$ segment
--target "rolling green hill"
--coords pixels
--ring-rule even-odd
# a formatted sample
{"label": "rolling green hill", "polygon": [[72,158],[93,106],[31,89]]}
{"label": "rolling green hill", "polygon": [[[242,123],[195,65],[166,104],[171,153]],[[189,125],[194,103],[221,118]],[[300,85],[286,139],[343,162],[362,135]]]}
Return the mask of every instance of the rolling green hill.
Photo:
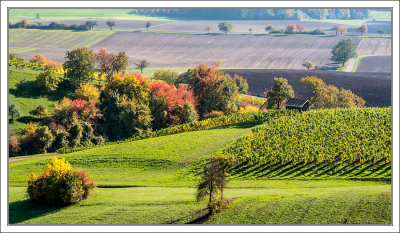
{"label": "rolling green hill", "polygon": [[[65,207],[39,207],[29,202],[24,194],[26,187],[26,181],[31,171],[41,173],[50,161],[49,157],[24,160],[11,162],[9,168],[10,203],[10,223],[20,224],[178,224],[194,221],[205,213],[206,202],[194,202],[195,186],[198,181],[200,172],[208,157],[232,147],[239,141],[282,120],[284,116],[277,119],[272,119],[260,125],[246,123],[147,139],[96,148],[62,155],[72,166],[86,169],[99,186],[92,198],[76,205]],[[267,168],[264,170],[283,174],[279,176],[253,176],[246,170],[232,170],[233,174],[224,193],[226,197],[233,201],[227,209],[213,217],[206,223],[217,224],[223,223],[237,224],[391,224],[391,200],[390,167],[374,167],[381,176],[371,176],[370,170],[362,166],[356,166],[351,176],[336,176],[338,169],[319,177],[315,172],[305,173],[300,177],[284,175],[286,167]],[[363,111],[390,112],[390,109],[366,109],[364,110],[345,110],[351,115],[352,111]],[[307,115],[301,116],[290,116],[293,120]],[[252,169],[260,169],[255,163]],[[317,166],[324,167],[324,162]],[[382,114],[388,119],[388,115]]]}

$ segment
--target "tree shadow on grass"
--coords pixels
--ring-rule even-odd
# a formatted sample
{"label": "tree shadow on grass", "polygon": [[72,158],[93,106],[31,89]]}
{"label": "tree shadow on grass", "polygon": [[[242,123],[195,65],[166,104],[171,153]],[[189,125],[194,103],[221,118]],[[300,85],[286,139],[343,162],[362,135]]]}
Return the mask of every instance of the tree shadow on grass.
{"label": "tree shadow on grass", "polygon": [[65,97],[69,98],[73,98],[75,94],[74,95],[73,88],[68,84],[70,83],[66,80],[62,81],[58,86],[58,88],[54,91],[50,93],[46,93],[37,85],[36,81],[29,81],[23,80],[19,83],[18,83],[15,89],[9,89],[10,94],[12,94],[16,97],[31,98],[39,98],[43,97],[48,99],[52,101],[57,101]]}
{"label": "tree shadow on grass", "polygon": [[27,199],[27,200],[18,201],[10,203],[9,206],[9,224],[17,224],[27,220],[35,218],[60,211],[62,209],[66,207],[60,206],[52,206],[36,204]]}

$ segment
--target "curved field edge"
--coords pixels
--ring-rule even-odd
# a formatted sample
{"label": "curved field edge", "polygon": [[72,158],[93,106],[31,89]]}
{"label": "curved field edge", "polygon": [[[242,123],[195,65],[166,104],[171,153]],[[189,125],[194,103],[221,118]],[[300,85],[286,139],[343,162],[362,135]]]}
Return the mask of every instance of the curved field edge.
{"label": "curved field edge", "polygon": [[350,109],[316,110],[305,112],[301,115],[287,116],[269,120],[264,126],[253,130],[251,134],[239,139],[223,149],[223,153],[235,155],[239,163],[236,167],[232,168],[231,172],[235,178],[291,178],[295,179],[302,178],[314,178],[319,179],[324,178],[375,179],[391,180],[391,142],[391,108],[366,108],[364,109]]}

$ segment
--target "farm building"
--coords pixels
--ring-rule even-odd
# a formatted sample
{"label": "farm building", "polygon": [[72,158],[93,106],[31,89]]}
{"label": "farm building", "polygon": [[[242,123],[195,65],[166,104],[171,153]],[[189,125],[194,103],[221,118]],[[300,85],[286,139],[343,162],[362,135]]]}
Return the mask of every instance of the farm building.
{"label": "farm building", "polygon": [[290,98],[285,104],[286,109],[296,109],[300,111],[300,112],[307,111],[308,111],[310,106],[310,102],[307,100],[294,98]]}

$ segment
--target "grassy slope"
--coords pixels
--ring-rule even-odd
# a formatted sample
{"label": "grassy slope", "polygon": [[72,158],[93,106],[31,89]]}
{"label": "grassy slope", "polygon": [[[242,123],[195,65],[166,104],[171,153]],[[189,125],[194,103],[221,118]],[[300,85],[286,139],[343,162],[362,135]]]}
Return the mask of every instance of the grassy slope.
{"label": "grassy slope", "polygon": [[[148,67],[143,70],[143,72],[142,76],[144,77],[151,78],[156,70],[162,69],[171,70],[175,71],[179,73],[181,72],[185,72],[190,68],[182,68],[184,67],[176,68],[158,68]],[[128,68],[127,71],[127,73],[140,73],[140,69],[132,68]],[[151,62],[150,65],[151,67]]]}
{"label": "grassy slope", "polygon": [[[169,19],[158,17],[150,17],[142,16],[134,14],[129,14],[133,9],[72,9],[74,10],[68,9],[9,9],[9,21],[18,21],[25,18],[33,22],[45,20],[77,20],[100,19],[109,19],[132,20],[156,20],[160,21]],[[40,18],[38,21],[36,18],[36,13],[40,14]]]}

